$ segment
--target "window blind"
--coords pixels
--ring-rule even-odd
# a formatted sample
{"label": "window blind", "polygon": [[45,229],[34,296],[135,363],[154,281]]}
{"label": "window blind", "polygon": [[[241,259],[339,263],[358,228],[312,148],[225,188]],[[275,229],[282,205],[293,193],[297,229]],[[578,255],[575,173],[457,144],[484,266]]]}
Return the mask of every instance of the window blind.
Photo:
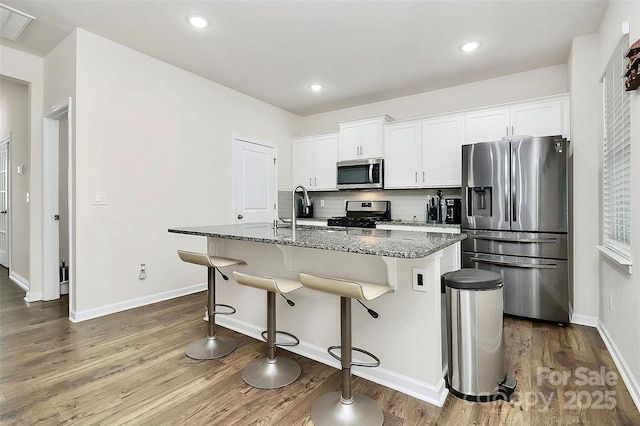
{"label": "window blind", "polygon": [[631,259],[630,235],[631,231],[631,187],[630,99],[629,92],[625,92],[623,76],[626,71],[626,60],[625,55],[629,45],[628,36],[626,34],[615,49],[607,66],[603,80],[604,141],[603,164],[603,185],[602,190],[603,212],[603,225],[604,245],[627,259]]}

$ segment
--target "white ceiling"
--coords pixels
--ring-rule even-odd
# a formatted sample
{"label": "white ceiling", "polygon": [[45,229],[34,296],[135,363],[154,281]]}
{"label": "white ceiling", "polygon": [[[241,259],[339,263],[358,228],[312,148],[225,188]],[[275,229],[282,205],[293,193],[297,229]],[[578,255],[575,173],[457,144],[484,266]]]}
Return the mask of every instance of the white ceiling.
{"label": "white ceiling", "polygon": [[[596,32],[606,7],[606,1],[587,0],[435,1],[186,1],[106,1],[94,0],[58,1],[0,0],[5,4],[34,16],[36,20],[17,43],[2,39],[2,44],[43,57],[76,27],[81,28],[296,114],[308,115],[442,88],[553,65],[566,63],[572,38]],[[185,23],[188,14],[200,14],[209,18],[213,25],[199,31]],[[479,40],[482,46],[472,54],[464,54],[459,47],[468,40]],[[314,82],[322,83],[326,88],[321,93],[311,93],[307,87]]]}

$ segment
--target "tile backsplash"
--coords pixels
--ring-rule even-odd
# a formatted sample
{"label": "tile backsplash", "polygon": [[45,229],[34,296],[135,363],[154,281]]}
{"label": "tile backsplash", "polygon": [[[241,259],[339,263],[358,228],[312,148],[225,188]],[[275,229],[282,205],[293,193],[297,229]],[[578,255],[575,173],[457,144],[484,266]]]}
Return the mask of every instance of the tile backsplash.
{"label": "tile backsplash", "polygon": [[[345,215],[345,202],[353,200],[391,200],[391,214],[393,220],[399,220],[410,221],[415,220],[421,222],[426,222],[426,205],[428,197],[435,196],[437,188],[432,189],[398,190],[387,190],[359,191],[355,190],[322,192],[310,192],[314,205],[314,218],[325,218]],[[279,217],[290,218],[292,208],[291,191],[278,191]],[[460,195],[461,188],[443,188],[444,195]]]}

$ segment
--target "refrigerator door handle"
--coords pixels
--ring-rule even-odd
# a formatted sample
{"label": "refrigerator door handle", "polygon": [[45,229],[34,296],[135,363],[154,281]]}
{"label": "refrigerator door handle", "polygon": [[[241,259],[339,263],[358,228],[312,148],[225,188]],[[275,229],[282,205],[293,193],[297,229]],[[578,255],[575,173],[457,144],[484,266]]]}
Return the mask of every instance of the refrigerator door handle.
{"label": "refrigerator door handle", "polygon": [[557,238],[523,239],[510,238],[498,237],[487,236],[477,235],[468,235],[469,238],[476,239],[501,242],[526,243],[550,243],[555,244],[559,242]]}
{"label": "refrigerator door handle", "polygon": [[[510,174],[509,170],[510,162],[508,161],[504,161],[504,174],[505,178],[504,195],[504,221],[509,224],[509,188],[511,187],[510,180]],[[507,149],[507,154],[511,156],[510,143]]]}
{"label": "refrigerator door handle", "polygon": [[470,260],[474,262],[490,264],[508,267],[524,268],[529,269],[557,269],[558,266],[554,264],[536,264],[518,263],[514,263],[484,259],[476,257],[471,257]]}
{"label": "refrigerator door handle", "polygon": [[516,206],[517,202],[516,191],[516,157],[519,157],[520,153],[519,150],[519,146],[515,146],[511,143],[511,154],[510,152],[511,159],[511,186],[512,208],[512,222],[517,222]]}

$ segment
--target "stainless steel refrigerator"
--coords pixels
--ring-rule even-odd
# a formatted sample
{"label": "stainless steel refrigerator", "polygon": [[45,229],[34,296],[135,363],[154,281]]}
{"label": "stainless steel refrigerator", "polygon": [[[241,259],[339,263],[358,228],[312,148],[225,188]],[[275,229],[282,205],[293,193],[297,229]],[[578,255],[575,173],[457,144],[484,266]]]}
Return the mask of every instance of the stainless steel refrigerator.
{"label": "stainless steel refrigerator", "polygon": [[504,313],[519,316],[562,323],[569,323],[568,248],[567,244],[568,216],[568,189],[567,170],[569,141],[561,137],[529,137],[472,144],[462,146],[462,229],[469,236],[462,244],[462,267],[485,269],[500,273],[504,280]]}

